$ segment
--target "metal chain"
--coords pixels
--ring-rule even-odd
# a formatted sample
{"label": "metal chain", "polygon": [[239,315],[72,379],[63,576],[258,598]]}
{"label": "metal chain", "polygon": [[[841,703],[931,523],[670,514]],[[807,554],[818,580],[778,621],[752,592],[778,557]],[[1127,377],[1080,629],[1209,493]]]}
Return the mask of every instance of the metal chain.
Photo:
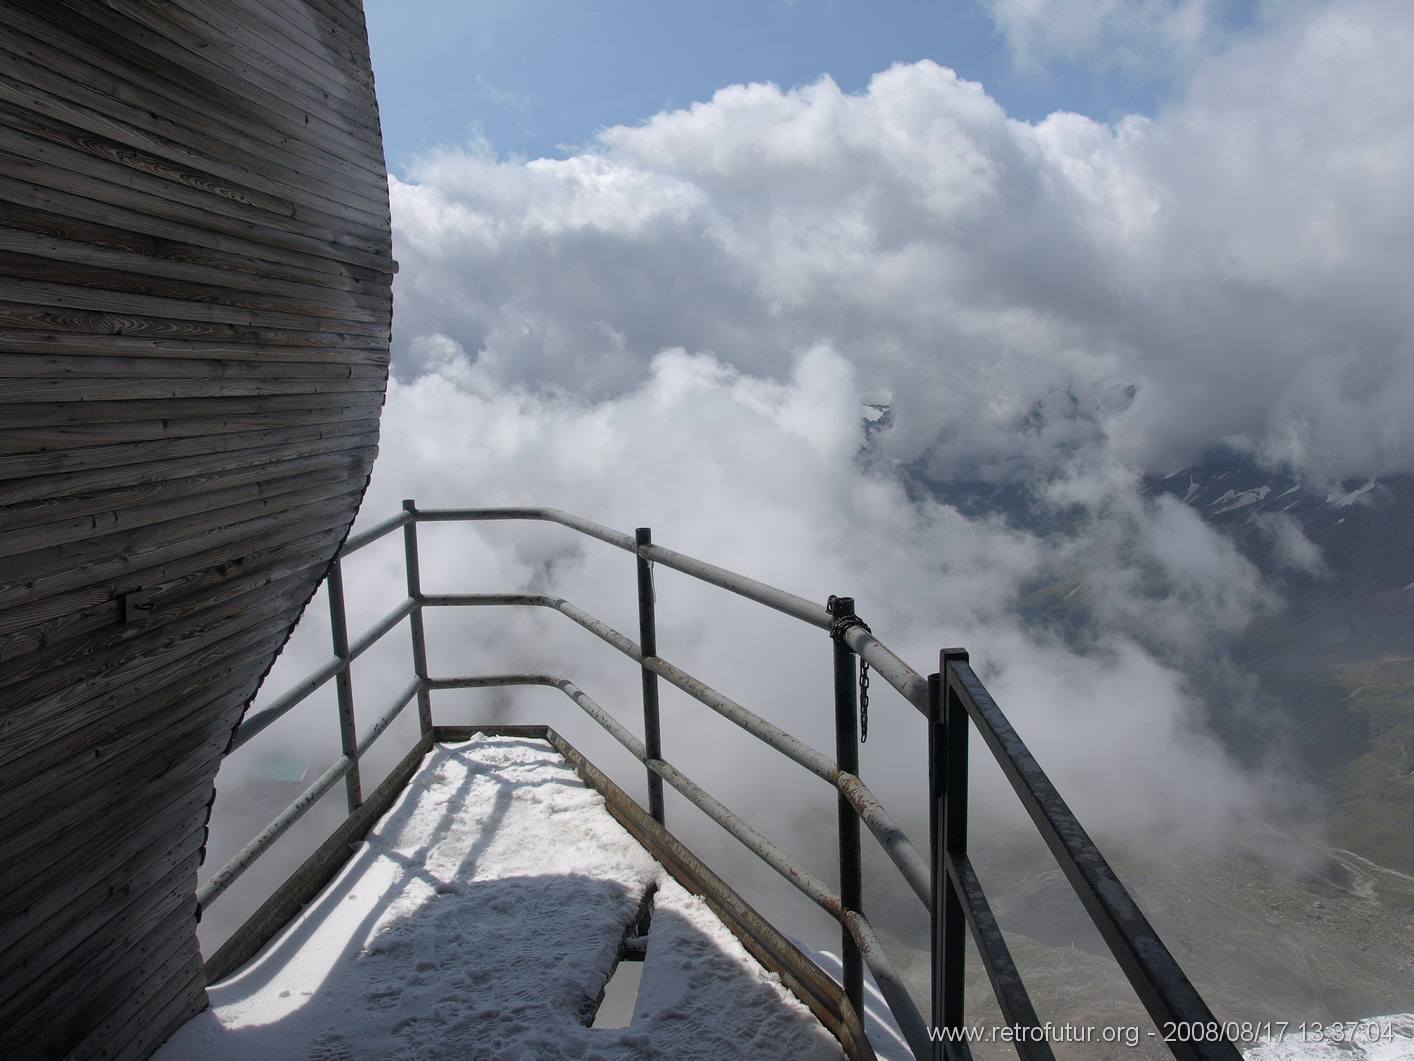
{"label": "metal chain", "polygon": [[[868,729],[868,697],[869,679],[867,662],[860,655],[859,695],[860,743],[867,743]],[[832,638],[842,643],[849,628],[856,625],[869,632],[871,627],[852,612],[850,614],[836,616],[831,623],[830,631]],[[829,598],[829,609],[833,615],[840,598],[833,595]]]}
{"label": "metal chain", "polygon": [[860,743],[866,743],[868,738],[869,676],[869,667],[867,662],[860,658],[859,694]]}

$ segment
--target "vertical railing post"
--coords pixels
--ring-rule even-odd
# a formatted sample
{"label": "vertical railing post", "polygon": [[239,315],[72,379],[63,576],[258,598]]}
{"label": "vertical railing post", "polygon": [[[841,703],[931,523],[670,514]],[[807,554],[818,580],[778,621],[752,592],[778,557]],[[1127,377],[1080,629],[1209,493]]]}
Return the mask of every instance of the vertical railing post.
{"label": "vertical railing post", "polygon": [[[967,927],[961,900],[949,876],[948,864],[966,855],[968,764],[968,717],[964,706],[952,687],[949,662],[968,662],[968,653],[961,649],[944,649],[940,654],[940,673],[929,677],[929,768],[932,888],[931,937],[932,1021],[936,1029],[960,1029],[964,1022],[965,951]],[[935,1040],[935,1058],[949,1055],[944,1043]]]}
{"label": "vertical railing post", "polygon": [[943,863],[944,844],[942,830],[945,775],[942,686],[946,676],[936,673],[928,676],[928,767],[929,847],[931,896],[930,911],[930,1018],[934,1034],[932,1049],[932,1061],[941,1061],[945,1056],[945,1047],[937,1033],[943,1026],[943,990],[947,975],[944,962],[942,899],[946,889],[946,873]]}
{"label": "vertical railing post", "polygon": [[[858,738],[858,678],[854,653],[845,642],[843,634],[848,625],[840,621],[854,616],[854,598],[831,596],[827,607],[835,622],[832,627],[834,692],[836,732],[836,762],[840,770],[857,776],[859,771]],[[841,792],[837,797],[840,894],[844,911],[862,911],[862,878],[859,817]],[[842,927],[842,965],[845,992],[856,1013],[863,1017],[863,960],[859,948],[847,927]]]}
{"label": "vertical railing post", "polygon": [[344,665],[335,678],[342,754],[352,760],[351,768],[345,777],[348,808],[352,814],[362,803],[358,740],[355,716],[345,601],[340,560],[336,557],[332,564],[326,581],[331,625],[331,632],[334,654]]}
{"label": "vertical railing post", "polygon": [[[643,547],[651,545],[651,528],[636,528],[637,576],[639,615],[640,647],[644,661],[657,655],[655,605],[652,564],[643,557]],[[642,666],[642,691],[644,722],[644,742],[647,756],[651,760],[661,759],[661,732],[657,675],[647,667]],[[665,823],[663,779],[650,768],[647,773],[647,787],[650,815],[661,824]]]}
{"label": "vertical railing post", "polygon": [[405,561],[408,596],[417,604],[409,615],[414,670],[419,686],[417,695],[420,731],[425,737],[432,729],[430,695],[427,685],[428,674],[425,637],[422,612],[422,598],[417,533],[417,513],[415,501],[406,498],[403,502],[403,510],[411,517],[404,527]]}

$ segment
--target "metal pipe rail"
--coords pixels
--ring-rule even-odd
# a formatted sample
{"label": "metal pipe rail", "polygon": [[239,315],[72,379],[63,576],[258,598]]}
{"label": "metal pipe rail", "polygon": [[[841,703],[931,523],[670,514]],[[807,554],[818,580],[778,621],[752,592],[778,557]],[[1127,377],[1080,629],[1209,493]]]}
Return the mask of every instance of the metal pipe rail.
{"label": "metal pipe rail", "polygon": [[394,702],[374,723],[364,735],[290,805],[197,890],[198,907],[204,909],[225,891],[277,840],[287,832],[339,779],[357,775],[357,762],[399,715],[421,688],[421,683],[415,680],[407,685]]}
{"label": "metal pipe rail", "polygon": [[[840,923],[845,993],[857,1013],[863,1013],[863,968],[871,971],[917,1059],[971,1058],[962,1028],[965,936],[971,934],[1021,1058],[1050,1061],[1051,1049],[966,852],[968,734],[975,725],[1156,1024],[1216,1027],[1213,1016],[974,673],[963,650],[943,650],[938,672],[925,678],[898,657],[853,614],[853,599],[836,597],[825,607],[739,574],[654,544],[646,527],[631,536],[554,508],[422,509],[405,500],[403,512],[347,540],[331,567],[329,583],[334,659],[238,727],[231,748],[239,747],[332,679],[337,683],[343,755],[198,891],[203,910],[342,777],[346,782],[351,817],[362,803],[359,761],[377,738],[415,697],[424,741],[433,730],[430,694],[438,690],[518,685],[557,687],[646,767],[651,817],[663,823],[662,786],[665,781]],[[657,655],[652,570],[657,563],[832,633],[837,745],[832,759]],[[661,756],[656,679],[661,677],[835,788],[839,810],[840,891],[834,891]],[[459,522],[530,519],[553,522],[636,555],[640,627],[638,643],[582,609],[553,594],[424,594],[421,585],[416,527],[420,522]],[[428,675],[422,613],[426,607],[531,606],[556,610],[638,664],[643,674],[643,742],[567,678],[545,673],[434,678]],[[926,862],[858,775],[858,660],[868,665],[926,717],[929,740],[930,855]],[[867,827],[931,916],[932,1023],[925,1022],[862,911],[859,822]],[[344,623],[342,560],[400,528],[404,536],[408,598],[351,644]],[[406,618],[410,625],[414,679],[361,739],[354,724],[351,664]],[[1168,1042],[1171,1052],[1187,1061],[1240,1061],[1235,1045],[1222,1042]]]}

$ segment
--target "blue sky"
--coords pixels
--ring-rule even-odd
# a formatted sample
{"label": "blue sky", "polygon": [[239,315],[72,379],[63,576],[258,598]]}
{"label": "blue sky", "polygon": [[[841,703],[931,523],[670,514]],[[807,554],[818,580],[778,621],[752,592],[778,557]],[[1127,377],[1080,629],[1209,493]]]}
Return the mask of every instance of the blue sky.
{"label": "blue sky", "polygon": [[771,82],[788,89],[828,75],[846,92],[862,92],[873,75],[895,63],[930,59],[982,84],[1012,117],[1035,121],[1058,109],[1073,110],[1103,121],[1154,109],[1167,84],[1152,65],[1119,66],[1051,54],[1045,62],[1018,62],[996,24],[977,0],[807,0],[610,0],[589,4],[569,0],[365,0],[390,172],[404,176],[413,157],[436,146],[460,146],[480,135],[502,157],[562,157],[606,126],[637,123],[660,111],[710,99],[716,90],[732,83]]}

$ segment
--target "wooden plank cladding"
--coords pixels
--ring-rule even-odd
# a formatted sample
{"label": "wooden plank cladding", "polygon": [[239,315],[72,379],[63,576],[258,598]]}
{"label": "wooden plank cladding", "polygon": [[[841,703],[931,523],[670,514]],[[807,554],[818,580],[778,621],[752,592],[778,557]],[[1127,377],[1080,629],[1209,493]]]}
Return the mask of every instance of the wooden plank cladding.
{"label": "wooden plank cladding", "polygon": [[[0,1059],[142,1061],[205,1002],[194,892],[216,772],[235,727],[349,529],[372,467],[387,377],[392,272],[386,179],[361,0],[0,0]],[[151,609],[124,608],[124,596],[141,591]]]}

